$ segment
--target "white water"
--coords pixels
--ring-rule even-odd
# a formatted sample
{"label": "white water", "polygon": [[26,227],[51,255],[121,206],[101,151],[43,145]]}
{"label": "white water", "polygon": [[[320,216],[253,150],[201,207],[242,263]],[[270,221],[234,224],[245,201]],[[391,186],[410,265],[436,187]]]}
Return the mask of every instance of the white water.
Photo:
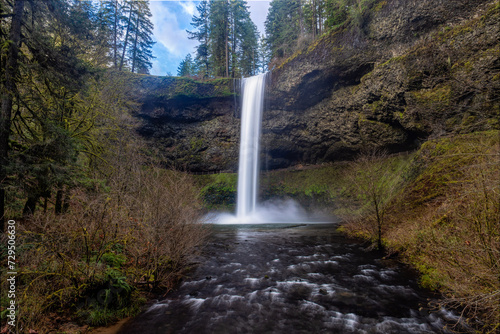
{"label": "white water", "polygon": [[206,222],[218,224],[253,224],[276,223],[307,222],[305,211],[298,204],[291,200],[269,202],[260,204],[257,199],[258,195],[260,166],[259,155],[261,127],[263,109],[266,74],[261,74],[253,77],[243,79],[242,86],[242,108],[239,162],[237,193],[236,215],[224,213],[210,214],[206,217]]}
{"label": "white water", "polygon": [[257,206],[258,180],[259,178],[259,147],[264,94],[266,74],[262,74],[252,77],[243,79],[242,88],[243,96],[242,105],[239,164],[237,195],[237,218],[241,221],[255,213]]}

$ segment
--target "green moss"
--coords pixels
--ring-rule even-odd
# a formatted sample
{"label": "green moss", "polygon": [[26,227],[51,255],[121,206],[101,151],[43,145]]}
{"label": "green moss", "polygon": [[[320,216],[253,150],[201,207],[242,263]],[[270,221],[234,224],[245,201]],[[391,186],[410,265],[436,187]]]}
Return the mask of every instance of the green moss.
{"label": "green moss", "polygon": [[383,63],[378,65],[371,71],[364,75],[360,80],[361,84],[365,84],[366,80],[367,80],[373,76],[375,72],[379,70],[384,71],[390,70],[386,68],[384,68],[393,64],[398,63],[402,63],[407,60],[408,56],[408,54],[400,56],[391,58]]}
{"label": "green moss", "polygon": [[150,95],[154,98],[169,99],[184,99],[188,98],[193,99],[198,99],[220,97],[228,97],[236,94],[233,89],[234,85],[234,79],[228,78],[214,79],[202,82],[186,77],[169,77],[143,76],[135,79],[141,87],[141,88],[147,90]]}
{"label": "green moss", "polygon": [[203,138],[199,138],[193,137],[190,141],[190,145],[191,151],[195,152],[199,150],[203,147],[204,142]]}
{"label": "green moss", "polygon": [[458,180],[462,180],[464,173],[463,166],[467,166],[473,163],[474,159],[474,154],[482,147],[499,145],[500,136],[498,131],[492,130],[493,131],[480,132],[437,140],[429,141],[423,144],[416,159],[413,163],[416,165],[426,165],[425,169],[421,172],[414,182],[407,187],[407,196],[405,200],[408,205],[417,206],[432,200],[438,199],[444,196],[448,190],[448,186],[455,184]]}
{"label": "green moss", "polygon": [[415,98],[417,102],[423,105],[435,107],[440,106],[450,106],[450,100],[452,93],[451,87],[445,84],[441,84],[431,89],[424,89],[417,91],[412,92],[413,97]]}
{"label": "green moss", "polygon": [[200,193],[205,207],[210,210],[224,210],[231,211],[234,207],[236,202],[237,180],[237,174],[231,173],[221,173],[217,174],[197,176],[195,178],[200,188]]}
{"label": "green moss", "polygon": [[381,1],[373,8],[374,12],[379,12],[381,9],[387,5],[387,1],[383,0],[385,1]]}
{"label": "green moss", "polygon": [[443,279],[437,270],[433,268],[421,263],[420,261],[416,261],[415,266],[421,274],[419,278],[419,285],[424,288],[429,290],[436,291],[442,286]]}
{"label": "green moss", "polygon": [[400,56],[391,58],[385,62],[381,64],[378,66],[376,67],[382,67],[387,66],[393,63],[405,61],[407,59],[408,55],[404,55]]}
{"label": "green moss", "polygon": [[384,110],[385,102],[381,100],[379,100],[367,105],[367,107],[371,109],[372,113],[375,114],[380,111]]}
{"label": "green moss", "polygon": [[435,38],[440,41],[446,41],[453,45],[454,40],[462,36],[473,33],[476,27],[484,25],[485,22],[495,17],[495,16],[499,16],[500,12],[498,3],[491,6],[488,10],[484,16],[467,21],[465,24],[454,27],[444,27],[442,31],[438,32]]}

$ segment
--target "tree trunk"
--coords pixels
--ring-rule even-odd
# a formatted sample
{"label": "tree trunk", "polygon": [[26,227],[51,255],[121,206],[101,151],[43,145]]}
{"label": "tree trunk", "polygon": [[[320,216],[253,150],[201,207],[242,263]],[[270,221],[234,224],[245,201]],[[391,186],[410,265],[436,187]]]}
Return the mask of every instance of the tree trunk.
{"label": "tree trunk", "polygon": [[14,4],[13,14],[9,36],[10,42],[8,52],[8,57],[5,65],[4,80],[2,91],[0,121],[0,232],[4,232],[5,222],[5,189],[7,174],[6,167],[8,163],[9,140],[10,132],[12,108],[15,89],[15,78],[18,72],[18,55],[21,36],[21,32],[22,18],[24,6],[24,0],[16,0]]}
{"label": "tree trunk", "polygon": [[36,205],[40,197],[40,196],[36,195],[30,195],[27,200],[24,207],[23,212],[23,216],[27,216],[32,215],[35,213]]}
{"label": "tree trunk", "polygon": [[[225,21],[224,19],[225,29],[224,27],[225,35],[225,59],[226,77],[229,77],[229,21],[229,14],[228,12],[226,16],[225,14]],[[229,11],[229,2],[228,0],[227,10]]]}
{"label": "tree trunk", "polygon": [[304,32],[303,19],[302,2],[301,0],[298,1],[299,5],[299,36],[302,36]]}
{"label": "tree trunk", "polygon": [[62,213],[62,205],[63,191],[62,189],[58,189],[56,193],[55,211],[55,214],[58,214]]}
{"label": "tree trunk", "polygon": [[231,15],[231,21],[230,21],[232,29],[232,39],[233,37],[232,44],[232,48],[231,52],[232,52],[231,62],[232,66],[231,71],[232,72],[231,77],[234,78],[235,78],[236,74],[235,72],[236,68],[236,62],[237,58],[235,53],[236,51],[236,24],[235,20],[234,15]]}
{"label": "tree trunk", "polygon": [[126,49],[127,45],[129,32],[131,19],[132,13],[132,4],[130,4],[130,9],[129,16],[128,20],[126,33],[124,43],[123,50],[120,63],[119,70],[120,71],[121,71],[123,66]]}
{"label": "tree trunk", "polygon": [[136,60],[137,46],[138,34],[139,26],[138,28],[139,20],[139,13],[137,16],[136,23],[136,27],[134,43],[133,52],[132,67],[131,72],[133,73],[135,69]]}
{"label": "tree trunk", "polygon": [[117,52],[118,52],[117,48],[118,28],[118,14],[119,16],[118,7],[118,0],[115,0],[115,9],[114,18],[113,37],[113,43],[114,63],[115,70],[118,66]]}
{"label": "tree trunk", "polygon": [[321,9],[321,4],[319,4],[318,7],[318,36],[321,36],[322,32],[322,17],[321,13],[322,11],[321,12],[322,7]]}
{"label": "tree trunk", "polygon": [[[203,75],[203,79],[208,78],[209,74],[209,65],[208,56],[208,52],[209,38],[208,33],[207,31],[205,38],[205,46],[206,44],[205,54],[204,58],[205,66],[206,71],[204,77]],[[208,23],[207,24],[208,26]]]}
{"label": "tree trunk", "polygon": [[70,193],[68,189],[67,188],[65,192],[64,190],[63,204],[62,208],[62,212],[65,213],[68,211],[70,203],[69,199],[69,195]]}
{"label": "tree trunk", "polygon": [[227,18],[225,21],[225,71],[226,77],[229,77],[229,43],[228,39],[229,35],[228,28],[229,26]]}
{"label": "tree trunk", "polygon": [[316,35],[316,30],[317,26],[316,21],[316,4],[315,0],[313,0],[312,3],[312,11],[313,9],[312,18],[312,29],[313,39],[315,39]]}
{"label": "tree trunk", "polygon": [[376,195],[373,195],[373,197],[375,208],[377,224],[377,248],[382,251],[382,222],[382,215],[381,211],[379,207],[380,204]]}

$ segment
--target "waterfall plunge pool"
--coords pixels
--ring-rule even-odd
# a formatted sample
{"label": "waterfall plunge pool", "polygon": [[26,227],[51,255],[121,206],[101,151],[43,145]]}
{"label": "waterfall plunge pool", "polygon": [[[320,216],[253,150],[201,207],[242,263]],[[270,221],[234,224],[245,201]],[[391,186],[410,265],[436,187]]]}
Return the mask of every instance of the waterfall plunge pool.
{"label": "waterfall plunge pool", "polygon": [[337,224],[265,224],[261,225],[213,225],[214,231],[197,267],[168,298],[156,301],[140,315],[123,326],[119,333],[311,333],[447,333],[445,326],[453,326],[458,320],[457,316],[447,310],[430,310],[427,305],[434,297],[427,291],[419,288],[414,274],[397,262],[383,259],[383,254],[378,252],[367,252],[361,242],[348,239],[337,231]]}

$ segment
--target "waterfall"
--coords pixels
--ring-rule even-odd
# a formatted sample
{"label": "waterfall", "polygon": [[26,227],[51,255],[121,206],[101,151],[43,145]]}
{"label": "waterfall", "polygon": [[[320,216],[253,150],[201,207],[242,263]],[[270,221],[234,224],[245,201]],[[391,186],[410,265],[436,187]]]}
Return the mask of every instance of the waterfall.
{"label": "waterfall", "polygon": [[256,76],[243,79],[242,84],[242,106],[240,142],[239,164],[237,194],[237,217],[240,221],[256,212],[259,172],[259,146],[264,95],[266,74],[261,74]]}
{"label": "waterfall", "polygon": [[260,153],[259,146],[264,99],[265,84],[267,74],[262,74],[242,80],[242,104],[239,161],[237,191],[236,214],[222,213],[207,214],[207,222],[219,224],[267,224],[278,223],[307,222],[307,216],[303,208],[292,200],[273,200],[262,203],[257,202],[259,184],[260,164],[259,157]]}

